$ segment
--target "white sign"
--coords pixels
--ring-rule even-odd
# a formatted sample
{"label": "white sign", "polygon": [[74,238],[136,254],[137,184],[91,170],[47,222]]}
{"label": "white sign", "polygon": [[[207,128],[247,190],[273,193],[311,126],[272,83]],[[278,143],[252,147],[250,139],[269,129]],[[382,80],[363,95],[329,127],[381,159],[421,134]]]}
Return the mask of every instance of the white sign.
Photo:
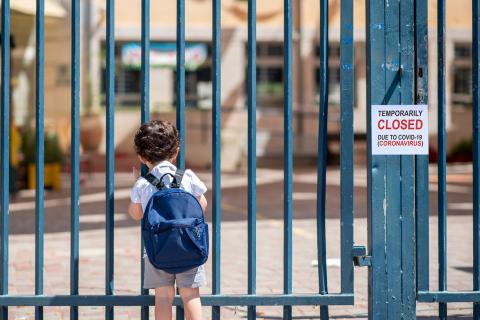
{"label": "white sign", "polygon": [[[155,68],[166,67],[175,68],[176,64],[176,43],[152,43],[150,46],[150,66]],[[185,52],[185,68],[190,71],[196,70],[205,63],[208,57],[208,52],[206,44],[195,44],[191,43],[186,45]],[[122,64],[129,68],[136,69],[140,69],[141,65],[141,56],[142,52],[140,44],[136,43],[128,43],[122,46]]]}
{"label": "white sign", "polygon": [[428,154],[429,147],[428,144],[428,105],[372,105],[371,114],[371,133],[372,155],[407,155]]}

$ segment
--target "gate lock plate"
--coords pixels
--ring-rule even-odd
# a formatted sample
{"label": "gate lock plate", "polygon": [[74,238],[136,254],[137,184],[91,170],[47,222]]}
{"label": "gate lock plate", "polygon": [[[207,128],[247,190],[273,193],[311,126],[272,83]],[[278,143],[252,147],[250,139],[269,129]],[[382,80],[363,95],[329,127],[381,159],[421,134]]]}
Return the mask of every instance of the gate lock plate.
{"label": "gate lock plate", "polygon": [[366,250],[365,246],[353,246],[352,251],[353,261],[355,266],[360,267],[366,267],[371,266],[371,256],[366,255]]}

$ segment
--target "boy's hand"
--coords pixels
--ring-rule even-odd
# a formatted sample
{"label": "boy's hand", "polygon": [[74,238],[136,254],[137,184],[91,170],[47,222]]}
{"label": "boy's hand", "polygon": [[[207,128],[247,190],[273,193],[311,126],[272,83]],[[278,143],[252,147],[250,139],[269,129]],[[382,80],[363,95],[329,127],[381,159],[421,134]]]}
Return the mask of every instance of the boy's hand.
{"label": "boy's hand", "polygon": [[140,176],[140,172],[134,165],[132,168],[132,172],[134,180],[135,182]]}

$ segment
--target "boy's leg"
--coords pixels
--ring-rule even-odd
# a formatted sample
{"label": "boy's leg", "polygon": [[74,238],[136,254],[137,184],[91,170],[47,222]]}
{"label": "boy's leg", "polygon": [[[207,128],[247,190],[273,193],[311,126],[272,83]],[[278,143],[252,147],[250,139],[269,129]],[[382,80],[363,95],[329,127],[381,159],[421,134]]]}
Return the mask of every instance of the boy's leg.
{"label": "boy's leg", "polygon": [[169,286],[165,287],[155,288],[155,320],[172,320],[172,305],[175,294],[175,290],[173,286]]}
{"label": "boy's leg", "polygon": [[179,292],[182,299],[185,311],[186,320],[202,320],[202,308],[200,298],[199,288],[179,288]]}

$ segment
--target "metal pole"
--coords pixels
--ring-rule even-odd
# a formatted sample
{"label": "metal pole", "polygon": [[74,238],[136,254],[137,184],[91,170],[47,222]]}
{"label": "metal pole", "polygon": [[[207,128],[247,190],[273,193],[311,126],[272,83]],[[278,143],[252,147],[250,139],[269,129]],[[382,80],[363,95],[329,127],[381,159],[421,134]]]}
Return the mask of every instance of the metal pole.
{"label": "metal pole", "polygon": [[354,9],[353,0],[342,0],[341,5],[340,66],[340,84],[342,93],[340,99],[341,112],[340,119],[341,126],[340,139],[340,160],[341,174],[340,178],[341,234],[341,293],[353,293],[354,281],[354,276],[352,258],[353,236],[354,210],[354,116],[354,90],[355,86],[354,67],[354,25],[353,21]]}
{"label": "metal pole", "polygon": [[[221,116],[221,5],[220,0],[213,0],[212,3],[212,46],[212,73],[213,77],[212,86],[213,99],[212,114],[212,200],[212,225],[213,223],[212,240],[213,253],[212,260],[212,295],[219,295],[221,290],[221,209]],[[220,320],[220,307],[212,306],[212,320]]]}
{"label": "metal pole", "polygon": [[[142,0],[141,20],[141,100],[141,124],[146,123],[150,121],[150,109],[149,105],[150,83],[150,0]],[[141,263],[141,284],[140,291],[141,295],[149,295],[149,289],[143,289],[144,277],[144,261],[143,256],[144,252],[143,237],[141,239],[140,257]],[[141,320],[149,320],[149,306],[141,306]],[[143,164],[141,168],[143,174],[147,173],[147,167]]]}
{"label": "metal pole", "polygon": [[[317,178],[317,246],[318,270],[319,294],[328,294],[326,259],[326,219],[325,215],[326,205],[326,171],[328,151],[328,129],[328,102],[329,80],[328,46],[329,38],[328,34],[329,30],[328,25],[328,9],[329,7],[328,0],[321,0],[320,5],[320,103],[318,135]],[[320,316],[322,320],[329,319],[328,306],[321,305],[320,308]]]}
{"label": "metal pole", "polygon": [[[248,65],[247,69],[248,81],[248,95],[247,99],[248,105],[248,294],[253,296],[256,292],[256,75],[256,0],[248,0]],[[248,306],[248,320],[256,319],[256,306]]]}
{"label": "metal pole", "polygon": [[[473,291],[480,291],[480,114],[479,110],[480,96],[480,41],[479,37],[480,29],[479,17],[480,11],[480,0],[472,0],[473,39],[472,44],[472,64],[473,68],[472,72],[473,112],[472,120],[473,132],[473,207]],[[474,305],[473,319],[480,320],[480,303],[477,301]]]}
{"label": "metal pole", "polygon": [[[292,59],[292,0],[284,0],[284,86],[284,246],[284,254],[283,258],[284,262],[283,273],[283,290],[284,294],[292,294],[292,193],[293,151],[293,130],[292,125],[293,121],[292,114],[292,78],[293,74]],[[291,320],[292,316],[292,306],[284,306],[283,313],[283,319]]]}
{"label": "metal pole", "polygon": [[[35,295],[43,295],[44,274],[43,272],[44,264],[44,17],[44,0],[37,0],[36,5],[36,164],[36,168],[35,172],[36,176],[35,211]],[[43,307],[35,307],[35,319],[39,320],[43,319]]]}
{"label": "metal pole", "polygon": [[[446,185],[446,93],[446,89],[445,50],[445,33],[446,23],[445,0],[438,0],[437,7],[437,30],[438,46],[437,50],[438,57],[437,61],[438,65],[437,67],[438,105],[438,129],[437,127],[438,145],[438,258],[439,256],[438,264],[439,270],[438,277],[439,291],[447,291],[447,269],[446,222],[446,218],[447,214],[446,209],[447,200]],[[443,320],[447,319],[447,303],[439,303],[439,318]]]}
{"label": "metal pole", "polygon": [[410,105],[414,103],[414,63],[415,59],[414,34],[415,0],[398,1],[387,4],[381,0],[367,0],[367,107],[368,189],[368,221],[369,253],[372,263],[369,273],[369,319],[397,319],[401,315],[406,319],[414,319],[416,314],[415,258],[414,157],[410,155],[372,155],[372,126],[371,119],[372,105]]}
{"label": "metal pole", "polygon": [[[1,240],[0,255],[2,260],[0,264],[0,274],[1,278],[0,295],[8,295],[8,263],[9,253],[8,249],[9,243],[8,235],[9,215],[9,172],[10,146],[9,142],[10,136],[10,0],[3,0],[1,8],[1,33],[2,39],[1,50],[1,81],[0,85],[1,113],[2,117],[1,124],[2,135],[1,144],[1,156],[0,160],[1,166],[1,183],[2,189],[0,192],[0,242]],[[0,306],[0,320],[8,320],[8,308],[4,306]]]}
{"label": "metal pole", "polygon": [[[417,291],[428,291],[429,287],[429,171],[429,155],[416,155],[415,166],[415,189],[416,231],[417,257],[416,261],[417,277]],[[416,95],[415,99],[417,104],[428,104],[428,5],[427,1],[415,0],[415,24],[416,68]]]}
{"label": "metal pole", "polygon": [[[113,295],[114,285],[114,163],[115,159],[114,154],[114,121],[115,99],[115,43],[114,32],[115,28],[114,23],[114,0],[107,0],[106,47],[106,127],[106,209],[106,226],[105,224],[106,238],[105,281],[105,295]],[[114,319],[114,308],[108,305],[105,309],[105,318],[109,320]]]}
{"label": "metal pole", "polygon": [[[70,295],[78,295],[79,267],[79,183],[80,165],[79,161],[80,155],[80,134],[79,130],[80,124],[80,0],[72,0],[71,51],[71,117],[71,240],[70,275]],[[78,307],[73,305],[70,309],[70,316],[71,320],[78,320]]]}

